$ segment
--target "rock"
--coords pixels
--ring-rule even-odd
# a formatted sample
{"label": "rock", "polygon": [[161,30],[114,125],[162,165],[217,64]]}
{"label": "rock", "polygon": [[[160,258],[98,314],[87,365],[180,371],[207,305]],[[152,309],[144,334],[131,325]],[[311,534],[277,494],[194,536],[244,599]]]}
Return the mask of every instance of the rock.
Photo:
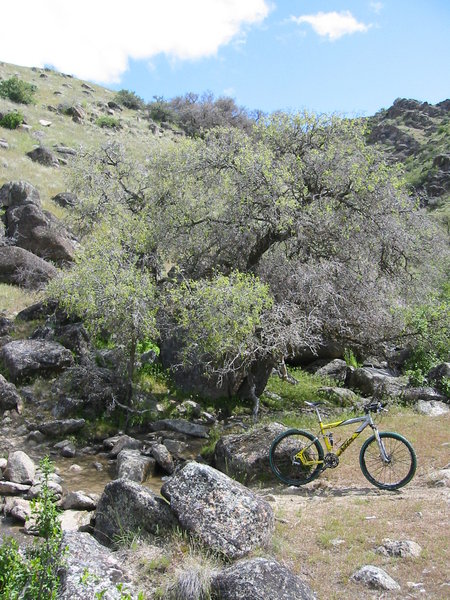
{"label": "rock", "polygon": [[381,568],[371,565],[366,565],[354,573],[351,577],[353,581],[361,583],[372,589],[381,590],[399,590],[400,588],[399,584],[393,579]]}
{"label": "rock", "polygon": [[416,558],[420,556],[422,549],[420,545],[413,541],[409,540],[394,541],[386,538],[380,546],[375,550],[378,554],[382,554],[386,556],[399,557],[405,558],[406,557],[412,557]]}
{"label": "rock", "polygon": [[26,181],[17,181],[15,182],[10,182],[3,185],[0,189],[0,205],[6,208],[10,208],[28,204],[32,204],[38,207],[41,207],[41,202],[39,194],[36,188]]}
{"label": "rock", "polygon": [[270,505],[245,487],[209,466],[191,462],[175,474],[161,487],[161,494],[170,501],[170,505],[183,527],[200,538],[206,545],[230,558],[241,558],[257,547],[267,545],[271,538],[274,527],[274,516]]}
{"label": "rock", "polygon": [[141,455],[140,450],[124,449],[117,455],[117,478],[127,479],[138,483],[142,483],[150,476],[154,475],[155,461],[152,457]]}
{"label": "rock", "polygon": [[57,437],[66,435],[78,432],[84,427],[85,423],[85,419],[68,419],[64,420],[57,420],[45,422],[41,424],[37,424],[35,428],[48,437]]}
{"label": "rock", "polygon": [[166,446],[162,444],[154,444],[151,448],[151,454],[155,460],[162,470],[169,474],[172,474],[174,470],[174,463],[173,458]]}
{"label": "rock", "polygon": [[366,396],[372,396],[376,394],[386,395],[392,397],[400,397],[404,392],[408,385],[408,378],[404,377],[396,377],[393,372],[388,369],[380,369],[369,367],[364,367],[351,370],[350,368],[347,383],[349,387],[358,389]]}
{"label": "rock", "polygon": [[448,407],[444,402],[436,401],[431,401],[419,400],[417,403],[416,408],[419,413],[432,417],[441,415],[446,414],[450,411]]}
{"label": "rock", "polygon": [[8,143],[5,139],[1,138],[0,139],[0,148],[4,149],[8,149],[9,148],[9,144]]}
{"label": "rock", "polygon": [[2,470],[3,472],[7,465],[7,459],[2,457],[0,457],[0,468],[1,472]]}
{"label": "rock", "polygon": [[[55,145],[54,147],[55,151],[59,153],[60,154],[72,156],[76,156],[78,152],[74,149],[63,145]],[[75,195],[71,194],[69,195],[73,196]]]}
{"label": "rock", "polygon": [[7,466],[4,472],[5,479],[12,482],[26,485],[31,484],[35,476],[36,471],[36,467],[32,459],[23,451],[16,451],[8,456]]}
{"label": "rock", "polygon": [[68,509],[70,510],[65,510],[59,515],[59,519],[61,526],[63,532],[70,531],[82,531],[90,527],[91,522],[92,512],[84,510],[72,510]]}
{"label": "rock", "polygon": [[95,510],[96,506],[96,501],[88,495],[82,491],[73,491],[66,494],[63,499],[61,505],[64,510],[71,510],[90,511]]}
{"label": "rock", "polygon": [[307,370],[316,374],[322,377],[328,377],[338,382],[344,383],[346,378],[347,372],[347,365],[345,361],[341,359],[337,358],[336,359],[329,361],[323,359],[316,361],[312,364],[308,365]]}
{"label": "rock", "polygon": [[167,430],[172,431],[193,437],[206,438],[208,437],[208,428],[204,425],[192,423],[189,421],[181,419],[165,419],[151,423],[149,427],[151,431]]}
{"label": "rock", "polygon": [[[62,496],[63,492],[61,485],[55,481],[49,480],[47,486],[48,484],[48,489],[52,492],[56,500],[60,500]],[[32,486],[27,492],[26,498],[31,499],[37,498],[41,494],[42,488],[42,482],[35,482]]]}
{"label": "rock", "polygon": [[283,565],[272,559],[260,558],[253,558],[246,560],[241,560],[216,574],[212,579],[211,586],[214,596],[218,600],[314,600],[315,596],[309,587],[297,576],[292,573]]}
{"label": "rock", "polygon": [[41,319],[49,316],[54,313],[57,307],[57,303],[54,301],[49,300],[42,302],[38,302],[31,305],[19,312],[16,317],[16,320],[23,321],[32,321]]}
{"label": "rock", "polygon": [[167,438],[163,438],[163,444],[170,453],[177,458],[186,458],[189,451],[188,445],[184,442]]}
{"label": "rock", "polygon": [[62,225],[53,215],[44,212],[39,206],[32,204],[24,204],[24,205],[8,208],[5,217],[7,236],[14,241],[14,245],[23,248],[44,259],[59,263],[72,262],[75,251],[75,245]]}
{"label": "rock", "polygon": [[4,510],[4,515],[9,515],[15,519],[19,521],[24,522],[31,516],[31,507],[30,502],[22,498],[7,498],[5,503]]}
{"label": "rock", "polygon": [[0,413],[6,410],[15,409],[20,405],[21,399],[19,394],[14,384],[10,383],[0,374]]}
{"label": "rock", "polygon": [[36,430],[29,432],[26,438],[28,442],[33,442],[37,444],[39,444],[45,441],[45,436],[40,431]]}
{"label": "rock", "polygon": [[44,127],[50,127],[52,124],[52,122],[47,120],[41,119],[40,118],[39,123],[40,125]]}
{"label": "rock", "polygon": [[[87,533],[79,532],[64,532],[62,540],[62,547],[66,547],[67,551],[64,557],[64,565],[61,570],[61,582],[58,596],[59,600],[87,600],[101,597],[107,600],[120,600],[124,596],[116,585],[128,581],[128,575],[124,569],[123,562],[119,562],[108,550]],[[130,599],[135,600],[136,596],[132,594]]]}
{"label": "rock", "polygon": [[115,537],[128,532],[146,531],[154,534],[163,530],[168,530],[175,526],[177,522],[168,504],[161,498],[148,489],[134,482],[118,479],[107,484],[97,506],[94,536],[105,545],[110,545],[114,543]]}
{"label": "rock", "polygon": [[0,495],[19,495],[28,491],[31,486],[12,482],[8,481],[4,481],[0,480]]}
{"label": "rock", "polygon": [[42,287],[58,273],[54,266],[30,252],[22,248],[10,246],[4,246],[0,248],[0,283],[19,285],[26,288],[34,289],[38,289]]}
{"label": "rock", "polygon": [[78,201],[78,199],[76,195],[72,193],[68,192],[63,192],[54,196],[52,199],[55,203],[65,208],[68,207],[72,207],[76,205]]}
{"label": "rock", "polygon": [[217,442],[214,453],[214,463],[216,468],[234,478],[247,482],[261,478],[265,479],[272,478],[271,473],[268,450],[275,437],[287,429],[279,423],[271,423],[264,426],[257,427],[248,432],[224,436]]}
{"label": "rock", "polygon": [[136,449],[140,450],[143,446],[143,442],[140,440],[131,437],[127,435],[119,436],[119,439],[115,443],[113,447],[110,452],[110,458],[116,458],[121,451],[125,449]]}
{"label": "rock", "polygon": [[61,456],[68,458],[72,458],[76,456],[76,450],[75,446],[71,441],[67,442],[60,448],[60,452]]}
{"label": "rock", "polygon": [[356,405],[359,399],[358,395],[351,390],[346,388],[334,387],[322,387],[318,389],[319,393],[332,402],[340,405],[341,406],[351,406]]}
{"label": "rock", "polygon": [[431,402],[433,401],[444,402],[446,401],[446,397],[438,392],[438,391],[431,387],[420,387],[416,388],[406,388],[402,394],[402,401],[412,404],[419,401]]}
{"label": "rock", "polygon": [[40,146],[25,154],[35,162],[48,167],[59,167],[59,162],[57,157],[48,149],[44,147]]}
{"label": "rock", "polygon": [[60,344],[56,342],[52,342],[35,340],[17,340],[7,344],[0,350],[0,356],[13,382],[16,382],[32,376],[47,376],[59,372],[73,364],[73,357],[71,352]]}

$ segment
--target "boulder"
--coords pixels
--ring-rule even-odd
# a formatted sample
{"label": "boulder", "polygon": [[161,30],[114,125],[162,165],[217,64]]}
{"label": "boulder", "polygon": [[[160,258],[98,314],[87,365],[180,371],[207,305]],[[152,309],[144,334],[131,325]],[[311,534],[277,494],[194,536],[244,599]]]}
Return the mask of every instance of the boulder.
{"label": "boulder", "polygon": [[155,463],[155,459],[141,454],[139,450],[125,449],[117,455],[117,478],[127,479],[138,483],[142,483],[150,476],[154,475]]}
{"label": "boulder", "polygon": [[41,207],[41,202],[39,194],[36,188],[26,181],[19,181],[15,182],[10,182],[3,185],[0,189],[0,205],[5,208],[10,208],[23,205],[30,204]]}
{"label": "boulder", "polygon": [[59,519],[61,526],[63,532],[70,531],[86,531],[92,529],[91,525],[91,521],[92,513],[86,510],[73,510],[69,509],[64,511],[59,515]]}
{"label": "boulder", "polygon": [[21,484],[31,484],[35,476],[36,471],[36,467],[32,459],[23,451],[16,451],[8,456],[8,462],[4,474],[5,479],[9,481]]}
{"label": "boulder", "polygon": [[30,252],[22,248],[10,246],[2,246],[0,249],[0,283],[19,285],[26,288],[34,289],[38,289],[42,287],[58,273],[54,266]]}
{"label": "boulder", "polygon": [[45,213],[39,206],[32,204],[27,204],[10,208],[6,212],[6,235],[13,241],[15,246],[23,248],[44,259],[59,263],[72,262],[75,250],[75,246],[65,230],[56,218]]}
{"label": "boulder", "polygon": [[214,462],[216,468],[234,478],[248,482],[260,479],[274,479],[270,466],[268,450],[275,437],[287,429],[283,425],[276,423],[271,423],[267,425],[257,427],[247,432],[240,434],[227,435],[220,438],[215,447]]}
{"label": "boulder", "polygon": [[158,466],[165,472],[169,474],[172,474],[174,470],[174,463],[173,458],[171,454],[165,445],[156,443],[151,448],[151,454],[155,460]]}
{"label": "boulder", "polygon": [[120,436],[114,444],[109,454],[111,458],[117,458],[120,452],[126,449],[136,449],[140,450],[144,445],[142,441],[131,437],[127,435],[122,435],[124,436]]}
{"label": "boulder", "polygon": [[63,370],[73,364],[73,357],[71,352],[58,343],[54,342],[35,340],[19,340],[10,342],[3,347],[0,352],[0,356],[13,382],[16,382],[32,376],[46,376],[54,374]]}
{"label": "boulder", "polygon": [[27,322],[37,320],[50,316],[56,310],[58,305],[55,301],[48,300],[35,303],[27,307],[18,313],[16,317],[17,320]]}
{"label": "boulder", "polygon": [[422,549],[420,545],[411,540],[391,540],[387,538],[382,540],[382,545],[376,548],[376,553],[388,556],[405,558],[416,558],[420,556]]}
{"label": "boulder", "polygon": [[363,368],[349,369],[347,384],[350,388],[354,388],[360,391],[364,396],[385,395],[398,398],[403,394],[408,386],[408,377],[396,377],[393,371],[386,369],[379,369],[372,367],[361,367]]}
{"label": "boulder", "polygon": [[165,419],[151,423],[149,427],[151,431],[156,431],[167,430],[172,431],[193,437],[206,438],[208,437],[208,428],[204,425],[198,424],[182,419]]}
{"label": "boulder", "polygon": [[442,415],[450,412],[448,405],[443,402],[437,401],[433,401],[418,400],[416,407],[417,411],[422,414],[433,417]]}
{"label": "boulder", "polygon": [[251,558],[253,559],[242,560],[216,574],[211,580],[211,587],[214,597],[219,600],[315,600],[315,595],[303,580],[291,572],[283,565],[272,559],[260,558]]}
{"label": "boulder", "polygon": [[67,435],[78,432],[85,426],[85,419],[67,419],[63,420],[55,420],[37,424],[33,427],[48,437],[58,437]]}
{"label": "boulder", "polygon": [[10,481],[6,481],[0,480],[0,495],[20,495],[28,491],[31,486],[23,484],[15,483]]}
{"label": "boulder", "polygon": [[318,376],[330,378],[338,382],[344,383],[347,375],[347,365],[344,360],[337,358],[336,359],[329,361],[322,359],[323,360],[318,360],[307,366],[307,370],[318,375]]}
{"label": "boulder", "polygon": [[131,481],[119,479],[107,484],[97,506],[94,536],[105,545],[113,545],[116,537],[128,532],[146,531],[154,534],[159,533],[163,530],[168,530],[176,526],[177,522],[169,506],[165,500],[155,494],[151,490]]}
{"label": "boulder", "polygon": [[[61,546],[67,549],[64,559],[64,564],[60,572],[61,582],[58,596],[59,600],[84,600],[102,597],[109,600],[119,600],[124,597],[117,585],[128,581],[128,575],[124,568],[123,561],[119,562],[108,550],[87,533],[79,532],[64,532]],[[130,595],[131,600],[135,600],[135,595]]]}
{"label": "boulder", "polygon": [[52,199],[55,203],[65,208],[68,207],[73,207],[77,204],[78,200],[76,195],[70,192],[63,192],[54,196]]}
{"label": "boulder", "polygon": [[174,474],[161,488],[161,494],[170,501],[170,505],[183,527],[200,538],[206,545],[230,558],[241,558],[257,547],[268,545],[274,529],[274,515],[270,505],[251,491],[222,473],[206,465],[190,462],[182,469]]}
{"label": "boulder", "polygon": [[419,387],[415,388],[408,388],[403,391],[402,396],[402,401],[413,404],[419,401],[432,402],[432,401],[445,402],[447,397],[440,393],[435,389],[431,387]]}
{"label": "boulder", "polygon": [[22,498],[7,498],[5,503],[4,510],[4,514],[9,515],[15,519],[24,523],[31,515],[31,506],[29,501]]}
{"label": "boulder", "polygon": [[371,565],[366,565],[361,568],[350,577],[353,581],[361,583],[372,589],[383,591],[394,590],[399,590],[400,588],[399,584],[393,579],[381,568]]}
{"label": "boulder", "polygon": [[19,394],[14,384],[10,383],[0,374],[0,414],[6,410],[15,409],[21,404],[21,399]]}
{"label": "boulder", "polygon": [[336,387],[322,387],[318,389],[319,393],[332,402],[341,406],[353,406],[358,402],[359,398],[357,394],[351,390],[346,388]]}
{"label": "boulder", "polygon": [[64,510],[70,510],[91,511],[95,510],[97,503],[93,498],[82,491],[71,491],[65,495],[61,503],[61,508]]}
{"label": "boulder", "polygon": [[52,167],[59,167],[59,161],[57,157],[48,149],[42,146],[40,146],[25,154],[34,162],[37,162],[43,166]]}

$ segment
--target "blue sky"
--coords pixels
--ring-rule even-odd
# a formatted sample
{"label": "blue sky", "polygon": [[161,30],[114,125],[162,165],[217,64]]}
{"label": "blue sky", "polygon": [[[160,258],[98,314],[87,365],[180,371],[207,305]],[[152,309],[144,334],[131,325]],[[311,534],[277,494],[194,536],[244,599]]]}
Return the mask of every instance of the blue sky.
{"label": "blue sky", "polygon": [[[341,112],[347,114],[372,114],[398,97],[410,97],[435,103],[450,96],[450,2],[443,0],[167,0],[129,0],[125,3],[114,0],[78,0],[77,11],[66,12],[66,3],[59,0],[17,0],[2,7],[3,22],[8,22],[6,10],[20,11],[24,20],[19,36],[15,30],[3,31],[0,40],[0,60],[28,66],[51,65],[58,69],[115,89],[127,88],[150,101],[154,95],[169,98],[192,91],[198,94],[210,89],[216,96],[231,95],[240,105],[265,111],[309,109],[321,112]],[[27,46],[28,28],[32,42]]]}

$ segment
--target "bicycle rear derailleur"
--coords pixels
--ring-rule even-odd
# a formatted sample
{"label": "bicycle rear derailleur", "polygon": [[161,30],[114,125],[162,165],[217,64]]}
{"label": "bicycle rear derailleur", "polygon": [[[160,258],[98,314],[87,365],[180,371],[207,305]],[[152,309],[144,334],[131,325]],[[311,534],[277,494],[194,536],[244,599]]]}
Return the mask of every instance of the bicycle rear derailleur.
{"label": "bicycle rear derailleur", "polygon": [[333,453],[327,453],[324,458],[324,468],[336,468],[339,464],[339,459],[337,455]]}

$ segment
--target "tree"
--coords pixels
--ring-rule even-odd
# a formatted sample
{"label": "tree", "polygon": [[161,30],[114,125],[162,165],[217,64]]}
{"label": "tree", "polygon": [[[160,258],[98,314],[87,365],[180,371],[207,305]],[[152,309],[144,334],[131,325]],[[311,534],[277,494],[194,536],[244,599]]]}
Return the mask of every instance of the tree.
{"label": "tree", "polygon": [[128,383],[128,401],[131,402],[133,377],[136,364],[138,343],[157,337],[156,318],[157,306],[155,298],[155,277],[145,258],[148,254],[148,239],[139,219],[124,212],[111,218],[106,218],[94,228],[84,240],[83,246],[76,254],[73,267],[69,271],[61,272],[60,276],[52,281],[48,289],[48,294],[62,305],[69,314],[75,314],[82,318],[91,334],[96,337],[107,337],[122,354],[124,362],[124,374]]}

